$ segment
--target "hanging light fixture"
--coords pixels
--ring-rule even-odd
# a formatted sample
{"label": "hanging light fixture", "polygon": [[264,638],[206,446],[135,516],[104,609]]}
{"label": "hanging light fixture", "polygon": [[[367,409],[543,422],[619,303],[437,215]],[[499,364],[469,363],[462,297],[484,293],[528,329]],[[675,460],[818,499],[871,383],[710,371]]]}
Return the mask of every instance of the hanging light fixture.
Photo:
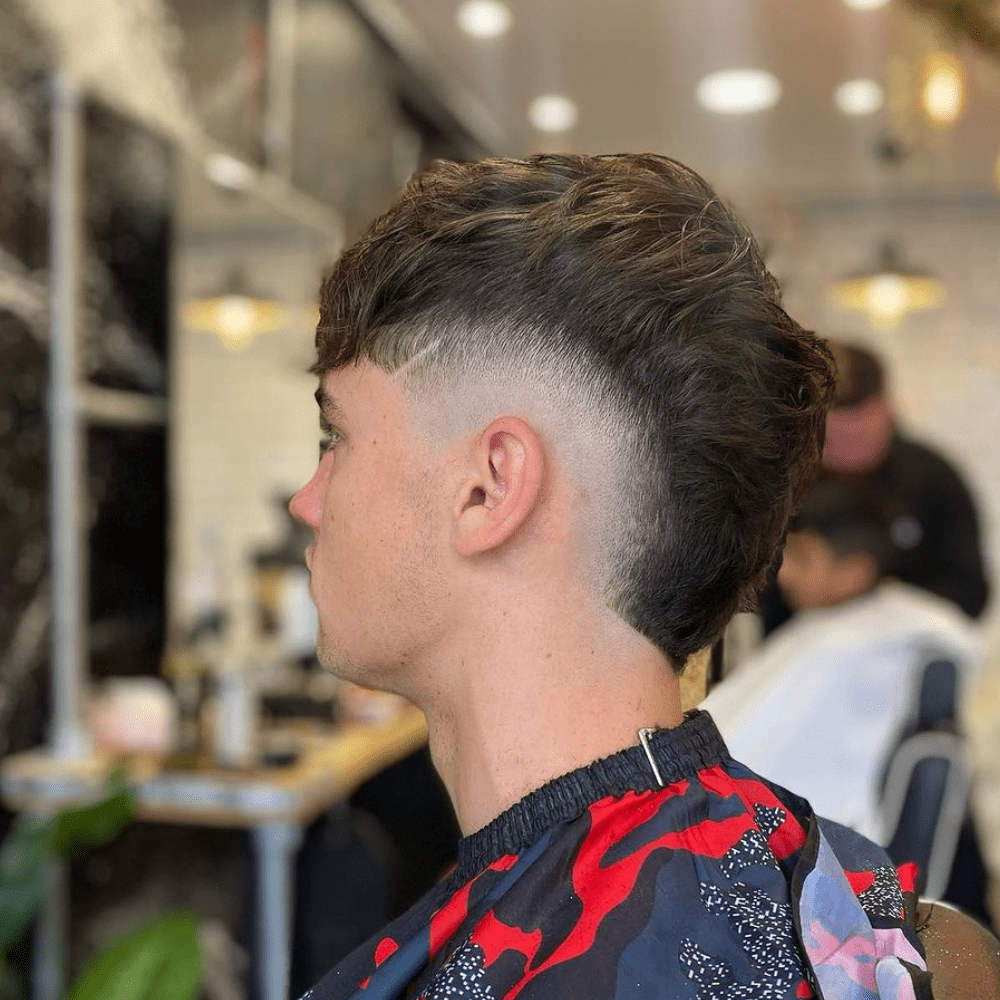
{"label": "hanging light fixture", "polygon": [[940,306],[945,300],[945,288],[938,278],[904,263],[896,247],[887,241],[881,248],[875,267],[846,277],[834,283],[829,290],[829,300],[836,308],[864,312],[875,327],[883,330],[894,328],[907,313]]}
{"label": "hanging light fixture", "polygon": [[287,324],[286,312],[282,305],[273,299],[250,292],[243,277],[238,274],[232,277],[220,294],[191,300],[183,305],[182,320],[188,328],[213,333],[228,350],[236,352],[245,348],[259,335],[276,332]]}
{"label": "hanging light fixture", "polygon": [[944,50],[931,52],[925,59],[922,68],[922,79],[920,91],[920,105],[925,115],[932,124],[941,127],[952,126],[963,113],[965,101],[965,79],[962,63],[954,53]]}

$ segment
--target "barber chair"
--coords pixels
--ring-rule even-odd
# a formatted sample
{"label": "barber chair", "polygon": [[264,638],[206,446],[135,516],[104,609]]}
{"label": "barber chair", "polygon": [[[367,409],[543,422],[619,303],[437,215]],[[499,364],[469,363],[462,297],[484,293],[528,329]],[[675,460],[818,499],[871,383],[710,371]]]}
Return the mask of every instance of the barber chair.
{"label": "barber chair", "polygon": [[958,692],[958,669],[953,660],[943,657],[932,657],[915,675],[910,710],[884,767],[881,784],[881,840],[896,863],[911,861],[918,863],[921,875],[918,890],[934,899],[940,899],[946,886],[957,848],[957,838],[967,811],[968,769],[956,727]]}
{"label": "barber chair", "polygon": [[883,775],[881,808],[882,842],[895,862],[916,861],[923,876],[919,889],[927,897],[956,904],[982,922],[991,923],[986,904],[986,872],[969,806],[971,773],[963,741],[956,727],[961,674],[956,663],[945,657],[930,658],[918,676],[909,718],[888,761]]}
{"label": "barber chair", "polygon": [[961,835],[968,816],[971,775],[961,739],[954,733],[932,731],[916,733],[904,739],[892,755],[886,772],[881,811],[883,830],[882,840],[891,858],[897,863],[912,861],[917,863],[922,874],[921,894],[931,899],[943,899],[948,887]]}
{"label": "barber chair", "polygon": [[916,732],[940,728],[944,725],[953,730],[956,721],[959,684],[958,666],[953,660],[938,656],[925,664],[920,678],[913,721]]}

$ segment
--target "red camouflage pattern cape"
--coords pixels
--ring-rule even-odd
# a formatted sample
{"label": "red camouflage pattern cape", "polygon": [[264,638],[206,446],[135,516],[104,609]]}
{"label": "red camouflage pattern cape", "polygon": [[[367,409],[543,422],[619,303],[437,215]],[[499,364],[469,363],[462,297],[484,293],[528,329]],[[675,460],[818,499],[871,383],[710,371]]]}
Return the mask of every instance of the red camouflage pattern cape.
{"label": "red camouflage pattern cape", "polygon": [[653,1000],[929,1000],[933,995],[913,923],[915,870],[909,865],[897,871],[880,848],[843,827],[816,820],[806,801],[766,781],[731,759],[711,718],[695,711],[676,729],[656,731],[649,749],[664,782],[662,788],[642,747],[634,747],[548,783],[461,843],[457,868],[409,911],[338,965],[302,1000],[515,1000]]}

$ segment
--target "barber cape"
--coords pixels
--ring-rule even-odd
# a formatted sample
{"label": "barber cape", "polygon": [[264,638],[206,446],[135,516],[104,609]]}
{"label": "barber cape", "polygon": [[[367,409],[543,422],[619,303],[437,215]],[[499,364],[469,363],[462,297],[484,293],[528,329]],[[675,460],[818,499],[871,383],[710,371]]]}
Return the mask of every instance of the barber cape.
{"label": "barber cape", "polygon": [[508,1000],[805,1000],[926,1000],[933,995],[913,923],[913,875],[909,865],[898,872],[881,849],[846,828],[817,820],[807,802],[764,780],[731,759],[710,715],[695,711],[679,727],[654,733],[647,752],[639,745],[564,776],[540,788],[460,843],[457,867],[438,886],[384,931],[338,964],[303,1000],[390,1000],[397,998]]}
{"label": "barber cape", "polygon": [[920,668],[936,655],[954,659],[962,675],[971,672],[980,657],[973,624],[949,602],[901,582],[885,581],[869,593],[835,606],[799,613],[770,636],[757,651],[713,689],[702,705],[714,717],[733,755],[772,780],[807,798],[817,812],[878,840],[881,832],[876,806],[878,785],[884,765],[914,703]]}

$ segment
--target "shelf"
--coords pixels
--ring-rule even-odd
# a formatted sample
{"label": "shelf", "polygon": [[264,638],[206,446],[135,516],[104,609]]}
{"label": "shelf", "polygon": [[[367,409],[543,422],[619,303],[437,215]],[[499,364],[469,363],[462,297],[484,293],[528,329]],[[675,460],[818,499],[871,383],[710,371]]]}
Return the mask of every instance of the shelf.
{"label": "shelf", "polygon": [[91,423],[127,427],[165,426],[168,418],[168,406],[166,398],[137,392],[110,389],[86,384],[79,391],[81,414]]}

